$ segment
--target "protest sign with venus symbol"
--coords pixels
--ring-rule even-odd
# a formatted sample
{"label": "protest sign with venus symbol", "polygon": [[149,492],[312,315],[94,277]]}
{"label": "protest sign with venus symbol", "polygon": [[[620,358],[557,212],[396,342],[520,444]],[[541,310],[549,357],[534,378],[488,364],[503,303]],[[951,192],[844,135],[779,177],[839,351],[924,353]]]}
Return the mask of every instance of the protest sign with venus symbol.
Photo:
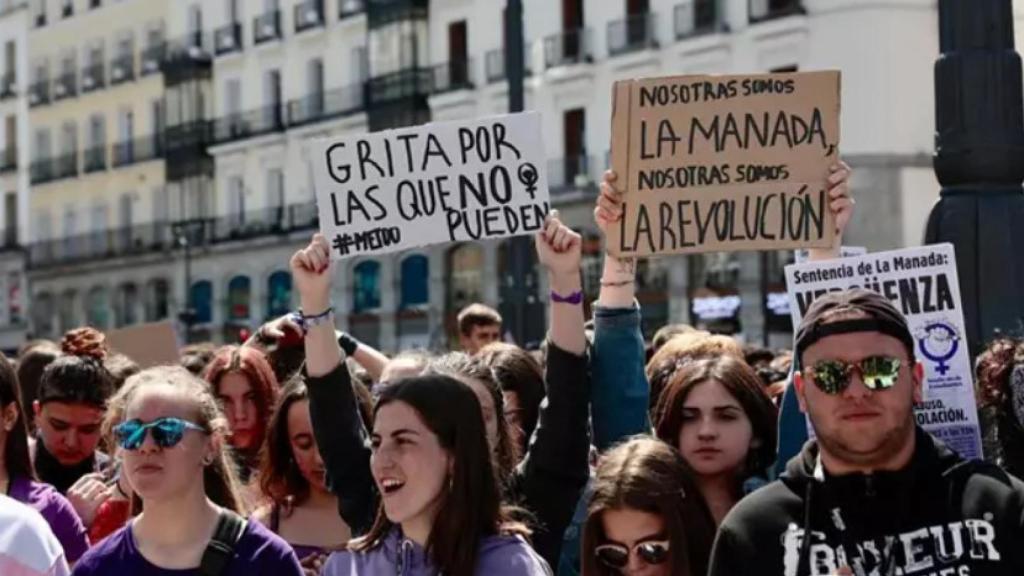
{"label": "protest sign with venus symbol", "polygon": [[539,113],[522,113],[462,122],[439,123],[383,132],[310,141],[310,153],[321,228],[331,248],[332,259],[392,252],[425,245],[532,234],[541,229],[550,207]]}
{"label": "protest sign with venus symbol", "polygon": [[714,251],[761,250],[832,246],[835,230],[826,188],[830,166],[838,162],[840,89],[839,72],[821,72],[735,76],[682,76],[620,81],[613,86],[611,162],[625,188],[622,225],[609,231],[609,250],[618,256],[643,256]]}

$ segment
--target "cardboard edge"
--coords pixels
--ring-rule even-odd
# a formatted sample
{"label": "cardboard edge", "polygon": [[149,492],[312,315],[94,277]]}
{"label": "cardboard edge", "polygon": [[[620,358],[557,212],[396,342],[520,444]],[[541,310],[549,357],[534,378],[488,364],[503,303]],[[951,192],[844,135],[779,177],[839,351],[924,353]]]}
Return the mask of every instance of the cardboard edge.
{"label": "cardboard edge", "polygon": [[[611,169],[617,173],[624,194],[628,199],[628,187],[630,140],[630,123],[632,90],[636,82],[632,80],[620,80],[613,83],[611,128],[610,143],[610,159]],[[621,244],[621,227],[615,226],[606,232],[606,252],[620,258],[623,254],[619,248]]]}

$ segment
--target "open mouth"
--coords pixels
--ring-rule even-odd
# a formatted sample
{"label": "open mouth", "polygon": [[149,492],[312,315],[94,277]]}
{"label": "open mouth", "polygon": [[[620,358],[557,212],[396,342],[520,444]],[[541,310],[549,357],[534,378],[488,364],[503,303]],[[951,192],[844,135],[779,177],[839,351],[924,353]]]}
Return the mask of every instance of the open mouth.
{"label": "open mouth", "polygon": [[386,478],[381,480],[380,485],[385,496],[389,496],[393,495],[399,491],[405,486],[405,482],[394,478]]}

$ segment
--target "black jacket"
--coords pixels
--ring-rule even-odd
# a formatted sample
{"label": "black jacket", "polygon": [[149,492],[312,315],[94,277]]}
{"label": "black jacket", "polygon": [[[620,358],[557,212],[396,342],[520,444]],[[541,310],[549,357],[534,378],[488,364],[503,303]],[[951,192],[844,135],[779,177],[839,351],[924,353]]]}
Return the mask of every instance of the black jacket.
{"label": "black jacket", "polygon": [[[818,451],[815,441],[807,442],[802,453],[790,461],[782,478],[742,500],[724,520],[714,546],[710,575],[830,576],[845,565],[856,575],[887,576],[1024,576],[1024,484],[991,464],[965,461],[919,428],[912,462],[902,471],[831,476],[818,467]],[[813,536],[805,547],[802,534],[809,528]]]}
{"label": "black jacket", "polygon": [[[557,565],[563,533],[571,520],[576,502],[589,477],[589,378],[587,357],[573,355],[549,343],[545,377],[547,392],[528,453],[518,466],[511,480],[506,500],[527,509],[536,519],[532,541],[534,549],[552,565]],[[368,435],[359,418],[349,374],[342,362],[335,370],[323,377],[306,379],[310,397],[310,413],[315,436],[326,468],[328,487],[338,496],[340,514],[355,535],[366,534],[373,522],[379,497],[370,471]]]}

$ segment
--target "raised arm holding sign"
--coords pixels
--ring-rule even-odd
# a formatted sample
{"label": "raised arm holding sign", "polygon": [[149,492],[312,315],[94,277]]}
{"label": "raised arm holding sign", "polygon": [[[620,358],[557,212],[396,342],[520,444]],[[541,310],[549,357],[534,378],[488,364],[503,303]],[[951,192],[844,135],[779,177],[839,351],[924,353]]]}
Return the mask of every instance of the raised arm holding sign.
{"label": "raised arm holding sign", "polygon": [[828,183],[831,168],[839,161],[839,72],[739,76],[682,76],[616,82],[613,90],[612,143],[612,168],[623,177],[622,225],[609,232],[609,250],[622,257],[730,250],[760,250],[804,247],[831,248],[837,228],[829,208]]}

